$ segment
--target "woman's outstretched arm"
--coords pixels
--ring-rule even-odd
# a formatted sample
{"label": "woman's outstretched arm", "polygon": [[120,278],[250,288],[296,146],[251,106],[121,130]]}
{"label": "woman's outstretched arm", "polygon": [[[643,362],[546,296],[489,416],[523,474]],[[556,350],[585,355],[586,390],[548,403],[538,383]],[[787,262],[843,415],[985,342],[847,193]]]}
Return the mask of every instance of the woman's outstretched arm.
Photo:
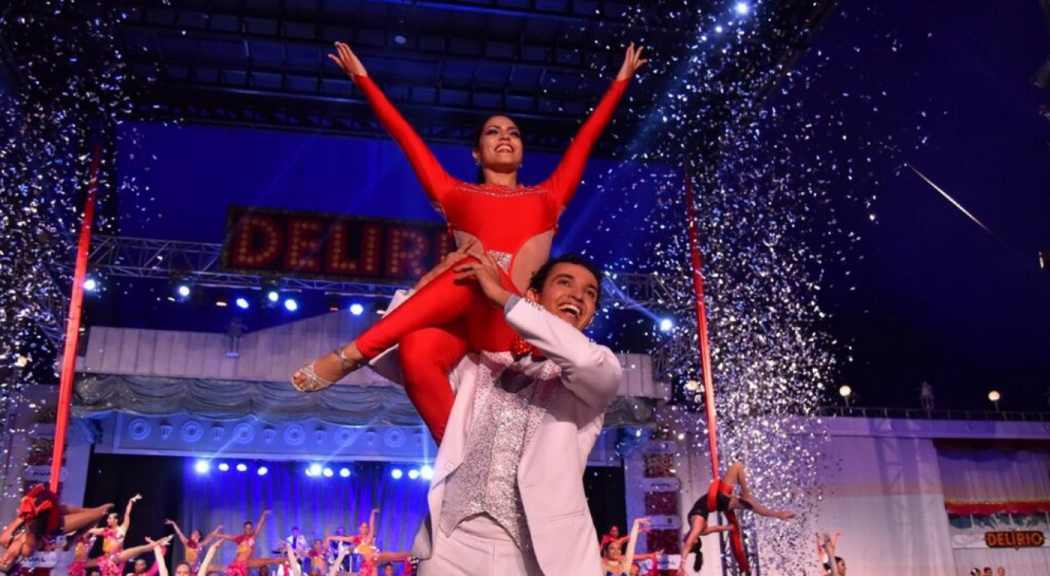
{"label": "woman's outstretched arm", "polygon": [[455,181],[443,168],[420,137],[367,74],[367,70],[356,55],[346,43],[336,42],[337,55],[329,54],[329,58],[348,74],[368,100],[380,121],[402,149],[413,168],[425,192],[432,203],[440,204],[445,194],[451,187]]}
{"label": "woman's outstretched arm", "polygon": [[566,206],[571,200],[580,182],[587,160],[594,145],[610,121],[630,79],[648,60],[641,58],[643,47],[635,48],[633,41],[627,49],[624,61],[618,74],[605,95],[582,126],[566,151],[558,166],[547,181],[554,199],[560,206]]}
{"label": "woman's outstretched arm", "polygon": [[137,494],[127,501],[123,522],[120,528],[122,534],[126,535],[130,527],[130,515],[134,504],[143,498],[141,494]]}

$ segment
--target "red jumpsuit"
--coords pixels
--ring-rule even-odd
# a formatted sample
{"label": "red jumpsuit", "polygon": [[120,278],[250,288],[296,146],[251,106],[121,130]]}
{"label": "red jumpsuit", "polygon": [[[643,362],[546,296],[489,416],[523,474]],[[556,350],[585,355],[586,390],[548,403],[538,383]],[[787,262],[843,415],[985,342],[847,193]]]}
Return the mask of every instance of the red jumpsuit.
{"label": "red jumpsuit", "polygon": [[[589,152],[610,119],[629,81],[615,80],[548,179],[538,185],[510,187],[492,184],[470,184],[451,177],[424,143],[368,76],[353,76],[353,80],[364,93],[382,123],[404,151],[429,199],[445,217],[451,230],[474,235],[501,266],[504,287],[518,293],[509,275],[518,252],[530,239],[556,230],[558,218],[578,187]],[[448,270],[418,291],[415,295],[359,336],[356,346],[368,360],[399,343],[399,359],[407,394],[439,444],[454,400],[447,375],[468,351],[509,351],[516,335],[504,320],[501,311],[490,305],[476,286],[454,283],[454,270]]]}

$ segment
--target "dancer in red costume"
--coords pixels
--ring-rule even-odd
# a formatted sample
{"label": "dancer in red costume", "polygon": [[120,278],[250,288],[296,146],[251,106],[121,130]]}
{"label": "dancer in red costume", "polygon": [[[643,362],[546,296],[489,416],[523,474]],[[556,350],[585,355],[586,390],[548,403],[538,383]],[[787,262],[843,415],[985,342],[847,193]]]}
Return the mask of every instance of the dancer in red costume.
{"label": "dancer in red costume", "polygon": [[204,537],[202,532],[196,529],[192,530],[188,537],[182,532],[179,526],[174,520],[169,519],[164,522],[172,527],[185,548],[185,560],[190,566],[192,572],[196,572],[199,568],[203,559],[201,553],[214,538],[217,533],[221,530],[222,525],[217,526],[211,533]]}
{"label": "dancer in red costume", "polygon": [[372,510],[368,523],[361,523],[359,527],[359,534],[352,536],[337,536],[331,535],[326,537],[327,541],[345,542],[353,545],[352,552],[361,556],[362,564],[358,573],[359,576],[377,576],[377,568],[380,564],[392,562],[405,562],[409,567],[413,556],[408,552],[380,552],[375,543],[375,517],[381,511],[377,508]]}
{"label": "dancer in red costume", "polygon": [[[699,572],[703,562],[700,547],[700,536],[716,532],[730,532],[731,546],[735,557],[743,572],[750,572],[735,511],[740,510],[750,510],[760,515],[785,520],[794,518],[795,513],[788,511],[770,509],[753,498],[748,487],[744,465],[738,461],[731,464],[721,479],[712,482],[707,493],[696,501],[687,515],[690,530],[685,541],[683,560],[679,568],[678,576],[686,576],[685,557],[691,552],[696,554],[693,567],[694,572]],[[707,523],[707,515],[715,511],[724,513],[731,525],[712,525]],[[733,495],[734,488],[739,485],[740,489],[740,497]]]}
{"label": "dancer in red costume", "polygon": [[6,526],[0,535],[0,546],[6,549],[0,557],[0,573],[11,574],[18,565],[21,559],[29,557],[46,545],[55,537],[63,533],[74,533],[74,538],[78,538],[101,519],[113,505],[108,504],[95,508],[84,509],[60,504],[56,495],[43,484],[38,484],[29,490],[21,500],[15,520]]}
{"label": "dancer in red costume", "polygon": [[[470,240],[477,241],[478,250],[487,250],[500,265],[503,287],[520,294],[533,274],[548,258],[560,215],[573,196],[581,178],[588,155],[612,115],[631,77],[647,61],[641,58],[642,48],[628,47],[622,67],[612,85],[583,125],[550,178],[533,187],[517,183],[522,159],[522,142],[519,128],[508,116],[494,115],[483,124],[472,154],[480,169],[482,184],[469,184],[447,174],[427,147],[372,81],[362,63],[346,44],[337,43],[338,56],[330,56],[350,77],[367,98],[380,119],[407,156],[427,196],[446,219],[460,247]],[[454,272],[449,271],[433,279],[413,297],[351,343],[300,368],[292,377],[293,386],[302,391],[322,390],[394,345],[400,345],[399,360],[407,393],[437,442],[441,441],[454,398],[448,384],[448,373],[468,351],[503,351],[515,349],[516,335],[506,324],[499,310],[489,305],[473,283],[456,283]]]}
{"label": "dancer in red costume", "polygon": [[123,551],[125,537],[130,527],[130,515],[135,503],[142,499],[141,494],[137,494],[128,501],[122,523],[116,512],[110,512],[107,517],[107,527],[92,529],[89,534],[103,537],[102,547],[103,551],[103,560],[99,565],[101,576],[119,576],[124,570],[124,561],[114,565],[104,559],[115,558]]}
{"label": "dancer in red costume", "polygon": [[[237,546],[236,556],[224,571],[227,576],[248,576],[248,570],[264,565],[281,563],[282,559],[253,559],[257,539],[267,518],[272,511],[266,509],[261,515],[256,525],[249,521],[244,523],[242,534],[236,536],[216,533],[214,537],[234,542]],[[219,571],[216,567],[211,571]]]}

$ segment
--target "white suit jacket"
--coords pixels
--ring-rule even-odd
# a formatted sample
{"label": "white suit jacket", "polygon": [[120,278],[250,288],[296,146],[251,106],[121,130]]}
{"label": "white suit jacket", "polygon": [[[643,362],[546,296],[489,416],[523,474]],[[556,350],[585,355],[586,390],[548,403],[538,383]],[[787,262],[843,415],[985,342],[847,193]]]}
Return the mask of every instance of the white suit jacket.
{"label": "white suit jacket", "polygon": [[[535,304],[521,298],[504,313],[510,326],[561,369],[545,416],[532,439],[524,448],[517,475],[519,489],[536,557],[545,576],[597,576],[602,573],[600,558],[596,551],[598,541],[584,492],[583,477],[589,455],[602,427],[605,410],[615,397],[622,378],[622,368],[614,353],[607,348],[593,343],[579,330]],[[479,370],[487,370],[492,365],[476,355],[468,355],[449,376],[456,395],[448,425],[434,464],[434,475],[428,496],[429,514],[416,536],[412,553],[422,559],[431,557],[435,519],[440,518],[446,480],[464,460],[472,417]],[[528,357],[518,362],[530,373],[539,366]],[[391,373],[379,368],[383,376]]]}

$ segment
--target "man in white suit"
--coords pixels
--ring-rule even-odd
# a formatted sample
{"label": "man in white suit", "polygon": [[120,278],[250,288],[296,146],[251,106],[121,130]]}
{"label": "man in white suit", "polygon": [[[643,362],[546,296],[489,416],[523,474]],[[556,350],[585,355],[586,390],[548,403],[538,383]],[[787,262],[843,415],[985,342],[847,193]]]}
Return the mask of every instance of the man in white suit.
{"label": "man in white suit", "polygon": [[449,376],[456,395],[445,435],[434,464],[434,476],[428,496],[430,512],[414,541],[413,554],[422,559],[419,576],[597,576],[602,574],[597,539],[585,497],[582,478],[590,452],[602,428],[605,410],[615,397],[623,371],[613,351],[593,343],[582,333],[594,316],[600,294],[600,277],[588,262],[569,255],[548,261],[535,275],[523,299],[501,287],[496,261],[486,253],[476,261],[454,266],[461,281],[476,281],[492,305],[502,307],[507,322],[533,350],[517,359],[510,353],[486,353],[468,356]]}

